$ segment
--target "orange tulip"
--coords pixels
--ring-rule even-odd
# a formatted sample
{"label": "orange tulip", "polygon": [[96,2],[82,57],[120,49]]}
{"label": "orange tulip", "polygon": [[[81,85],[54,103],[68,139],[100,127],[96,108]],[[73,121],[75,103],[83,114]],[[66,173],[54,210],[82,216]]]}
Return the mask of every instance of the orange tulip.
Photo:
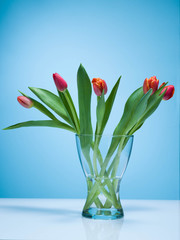
{"label": "orange tulip", "polygon": [[94,91],[97,96],[101,96],[102,94],[103,88],[104,90],[104,96],[107,92],[107,86],[105,81],[100,78],[93,78],[92,83],[93,83],[93,87]]}
{"label": "orange tulip", "polygon": [[[168,85],[170,86],[165,86],[161,92],[160,95],[166,90],[166,92],[163,98],[164,100],[168,100],[173,97],[175,90],[174,86],[172,85]],[[162,83],[160,87],[164,85],[166,83]]]}
{"label": "orange tulip", "polygon": [[17,99],[20,104],[24,107],[27,108],[31,108],[33,106],[33,102],[28,98],[24,96],[18,96]]}
{"label": "orange tulip", "polygon": [[143,85],[143,89],[144,93],[146,93],[151,89],[149,88],[153,89],[151,96],[156,90],[157,92],[159,81],[156,77],[157,76],[152,76],[154,77],[148,78],[150,79],[146,78]]}

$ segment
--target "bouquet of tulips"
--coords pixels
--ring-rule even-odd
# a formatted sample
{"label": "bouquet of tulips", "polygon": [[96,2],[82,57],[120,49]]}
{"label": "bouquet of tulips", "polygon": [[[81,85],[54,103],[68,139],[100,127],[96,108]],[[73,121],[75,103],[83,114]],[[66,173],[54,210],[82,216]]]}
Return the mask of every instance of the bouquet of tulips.
{"label": "bouquet of tulips", "polygon": [[[20,123],[4,128],[4,130],[33,126],[43,126],[61,128],[71,131],[78,134],[92,134],[93,132],[91,121],[91,100],[92,88],[90,79],[84,67],[80,65],[77,75],[78,98],[79,106],[79,118],[70,94],[67,88],[67,82],[57,73],[53,74],[53,78],[58,92],[58,96],[48,90],[32,87],[28,87],[40,100],[66,122],[60,121],[57,117],[42,104],[34,99],[21,92],[22,96],[17,97],[18,102],[25,108],[30,108],[34,107],[51,119],[52,120],[28,121]],[[123,115],[114,131],[114,135],[122,134],[131,135],[142,126],[145,121],[158,107],[162,99],[169,100],[174,94],[174,85],[165,86],[168,84],[166,82],[162,83],[158,90],[159,80],[154,76],[148,79],[145,79],[143,86],[134,91],[130,96],[126,102]],[[121,77],[117,81],[107,99],[104,97],[107,92],[107,85],[105,81],[99,78],[93,78],[92,82],[94,91],[97,96],[97,105],[96,109],[97,117],[97,121],[95,133],[98,135],[102,134],[110,115]]]}
{"label": "bouquet of tulips", "polygon": [[[47,116],[50,120],[29,121],[23,122],[10,126],[4,129],[13,129],[22,127],[37,126],[45,126],[65,129],[77,134],[79,136],[81,148],[90,170],[90,176],[99,179],[105,177],[103,181],[99,180],[98,179],[94,185],[91,181],[88,181],[88,195],[84,209],[88,209],[93,202],[98,207],[110,208],[112,205],[116,208],[120,208],[121,206],[115,194],[116,181],[112,182],[107,178],[114,178],[116,175],[120,154],[126,145],[128,138],[123,137],[119,138],[113,138],[112,140],[105,159],[102,159],[99,149],[99,144],[106,125],[110,115],[120,82],[121,77],[119,78],[109,94],[108,98],[104,99],[108,90],[106,82],[99,78],[93,78],[92,81],[92,85],[90,79],[84,67],[80,64],[77,74],[78,99],[79,107],[79,115],[77,112],[70,94],[68,88],[66,81],[57,73],[53,74],[53,78],[57,89],[58,95],[44,89],[32,87],[28,87],[45,105],[21,92],[22,96],[18,96],[17,100],[23,107],[28,108],[34,107]],[[142,126],[146,120],[157,108],[162,100],[168,100],[174,95],[174,85],[165,86],[168,84],[163,82],[158,89],[159,81],[155,76],[145,79],[143,85],[132,93],[128,99],[125,105],[123,114],[118,123],[113,133],[113,136],[130,136]],[[97,96],[96,117],[96,128],[93,136],[93,130],[91,120],[91,104],[92,86],[93,85],[94,92]],[[103,192],[107,199],[104,205],[101,202],[98,197],[100,191]],[[112,156],[118,147],[117,155],[113,160],[108,170],[106,169]],[[90,149],[93,149],[93,161],[90,160]],[[98,171],[97,164],[98,160],[100,167],[100,171]],[[53,113],[54,111],[58,116],[57,118]],[[59,117],[64,120],[65,121],[60,121]],[[47,109],[48,106],[53,112]],[[105,187],[106,185],[109,191]]]}

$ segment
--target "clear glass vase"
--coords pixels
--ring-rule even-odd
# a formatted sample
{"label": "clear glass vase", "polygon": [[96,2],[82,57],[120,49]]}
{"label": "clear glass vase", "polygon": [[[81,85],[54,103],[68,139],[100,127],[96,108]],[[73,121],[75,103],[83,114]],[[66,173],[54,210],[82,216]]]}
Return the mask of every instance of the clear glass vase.
{"label": "clear glass vase", "polygon": [[116,136],[108,135],[76,135],[76,141],[78,153],[81,165],[86,178],[87,184],[88,192],[85,204],[82,213],[84,217],[96,219],[115,219],[120,218],[124,216],[123,209],[120,200],[120,183],[127,166],[131,152],[133,143],[133,135],[120,135]]}

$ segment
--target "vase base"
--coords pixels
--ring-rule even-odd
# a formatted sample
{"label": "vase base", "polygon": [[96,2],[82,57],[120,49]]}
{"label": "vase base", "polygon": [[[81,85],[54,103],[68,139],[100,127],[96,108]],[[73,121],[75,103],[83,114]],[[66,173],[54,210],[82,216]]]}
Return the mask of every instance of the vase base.
{"label": "vase base", "polygon": [[106,208],[102,209],[97,208],[93,207],[95,208],[91,208],[84,210],[83,209],[82,215],[83,217],[95,219],[108,220],[112,220],[122,218],[124,216],[123,209],[117,209],[113,208],[109,209],[104,209]]}

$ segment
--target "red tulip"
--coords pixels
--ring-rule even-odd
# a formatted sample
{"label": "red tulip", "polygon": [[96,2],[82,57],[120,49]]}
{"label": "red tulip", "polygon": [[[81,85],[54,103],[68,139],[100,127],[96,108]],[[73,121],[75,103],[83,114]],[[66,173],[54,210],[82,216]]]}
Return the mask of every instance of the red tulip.
{"label": "red tulip", "polygon": [[[172,97],[173,97],[175,90],[174,86],[172,85],[168,85],[170,86],[165,86],[161,92],[160,95],[166,90],[166,92],[163,98],[164,100],[168,100]],[[164,85],[166,83],[162,83],[160,87]]]}
{"label": "red tulip", "polygon": [[105,81],[100,78],[93,78],[92,83],[93,83],[93,87],[94,91],[97,96],[101,96],[102,94],[103,88],[104,90],[104,96],[107,92],[107,86]]}
{"label": "red tulip", "polygon": [[67,89],[67,84],[65,80],[57,73],[54,73],[53,76],[54,81],[56,86],[58,90],[62,92],[66,89]]}
{"label": "red tulip", "polygon": [[157,76],[152,76],[154,77],[148,78],[150,79],[146,78],[143,85],[143,89],[144,93],[146,93],[151,89],[149,88],[153,89],[151,96],[156,90],[157,92],[159,81],[156,77]]}
{"label": "red tulip", "polygon": [[18,96],[17,99],[20,104],[24,107],[27,108],[31,108],[33,106],[33,102],[28,98],[24,96]]}

